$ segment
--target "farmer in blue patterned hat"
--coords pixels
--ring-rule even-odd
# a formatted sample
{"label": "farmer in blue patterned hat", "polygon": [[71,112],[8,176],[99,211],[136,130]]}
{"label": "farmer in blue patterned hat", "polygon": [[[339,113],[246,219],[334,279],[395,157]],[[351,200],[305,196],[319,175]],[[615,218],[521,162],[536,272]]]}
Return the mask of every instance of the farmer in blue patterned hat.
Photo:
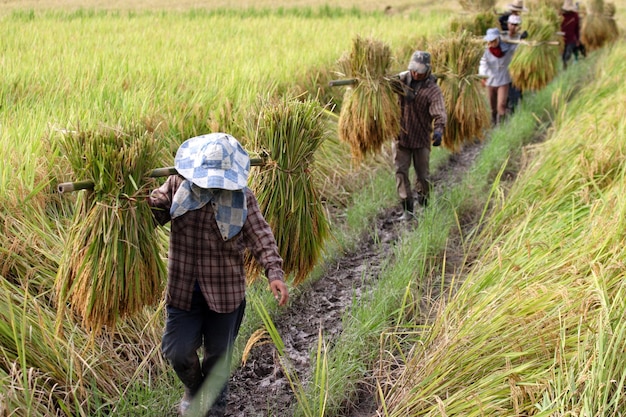
{"label": "farmer in blue patterned hat", "polygon": [[[249,156],[233,136],[223,133],[213,133],[188,139],[180,146],[175,157],[175,165],[178,175],[170,176],[162,186],[153,191],[148,201],[158,223],[162,225],[171,222],[166,299],[167,318],[162,343],[163,356],[169,361],[186,389],[179,406],[180,415],[189,415],[191,409],[200,409],[203,416],[225,416],[232,347],[244,315],[246,279],[244,269],[244,249],[248,249],[265,271],[272,292],[281,307],[288,302],[288,290],[284,280],[283,263],[271,229],[262,214],[255,196],[247,186],[250,163]],[[196,352],[202,347],[202,361]]]}

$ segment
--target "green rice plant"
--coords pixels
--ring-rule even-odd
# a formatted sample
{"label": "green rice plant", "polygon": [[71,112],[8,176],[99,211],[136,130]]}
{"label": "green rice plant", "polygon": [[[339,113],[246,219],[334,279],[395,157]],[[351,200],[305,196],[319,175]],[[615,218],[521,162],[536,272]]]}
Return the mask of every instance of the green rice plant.
{"label": "green rice plant", "polygon": [[[89,414],[90,401],[104,393],[110,397],[120,392],[116,383],[120,380],[111,376],[122,371],[121,367],[115,368],[111,361],[113,355],[98,356],[98,351],[88,346],[86,334],[76,329],[72,322],[62,323],[64,333],[72,335],[67,339],[59,338],[55,333],[55,315],[44,299],[30,295],[28,289],[21,289],[0,277],[0,352],[0,368],[8,376],[7,388],[4,392],[6,404],[19,415],[42,415],[54,415],[56,408],[66,415],[80,414],[80,409]],[[98,391],[94,393],[92,388],[98,386]]]}
{"label": "green rice plant", "polygon": [[301,101],[293,97],[286,96],[278,99],[265,99],[260,101],[258,114],[251,116],[248,129],[251,146],[268,159],[262,167],[251,175],[251,187],[255,192],[264,215],[274,232],[280,254],[284,260],[283,267],[286,275],[294,274],[293,283],[300,284],[320,259],[324,242],[330,233],[328,220],[320,199],[320,195],[315,186],[314,158],[317,150],[329,134],[324,117],[324,109],[317,102],[307,100]]}
{"label": "green rice plant", "polygon": [[66,136],[61,145],[72,166],[75,178],[92,180],[95,184],[93,192],[86,192],[79,195],[78,204],[64,249],[56,279],[56,290],[59,321],[64,320],[66,305],[81,319],[83,326],[98,335],[105,326],[112,330],[119,319],[138,313],[147,305],[153,305],[160,299],[166,274],[159,243],[150,208],[145,202],[140,201],[155,184],[144,176],[159,160],[157,142],[155,136],[142,131],[126,133],[121,129],[106,128],[98,132],[83,132]]}
{"label": "green rice plant", "polygon": [[286,377],[295,396],[298,405],[306,417],[324,416],[326,408],[328,385],[327,379],[329,370],[326,356],[327,348],[324,342],[321,327],[319,332],[318,339],[312,384],[319,392],[319,396],[315,404],[311,404],[306,394],[305,386],[297,372],[293,369],[287,354],[285,351],[284,343],[270,315],[260,300],[256,297],[250,297],[250,300],[258,316],[262,319],[265,329],[277,351],[281,366]]}

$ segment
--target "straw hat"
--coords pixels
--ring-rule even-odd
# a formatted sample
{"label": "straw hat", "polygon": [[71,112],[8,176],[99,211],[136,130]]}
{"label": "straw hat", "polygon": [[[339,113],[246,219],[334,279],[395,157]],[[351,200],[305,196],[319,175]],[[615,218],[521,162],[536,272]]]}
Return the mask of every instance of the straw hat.
{"label": "straw hat", "polygon": [[577,11],[577,9],[573,2],[573,0],[564,0],[563,6],[560,8],[564,11]]}
{"label": "straw hat", "polygon": [[523,4],[523,0],[515,0],[508,6],[511,11],[524,12],[528,11],[528,10]]}
{"label": "straw hat", "polygon": [[223,133],[213,133],[187,139],[178,149],[175,158],[175,168],[180,175],[200,188],[207,189],[241,190],[247,186],[247,181],[250,169],[250,159],[247,153],[236,139],[230,135]]}

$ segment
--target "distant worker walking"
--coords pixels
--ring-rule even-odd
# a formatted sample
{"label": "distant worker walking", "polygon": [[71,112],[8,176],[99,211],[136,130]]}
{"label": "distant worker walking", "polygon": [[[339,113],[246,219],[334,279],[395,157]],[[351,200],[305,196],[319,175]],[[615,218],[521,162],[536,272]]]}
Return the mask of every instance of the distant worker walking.
{"label": "distant worker walking", "polygon": [[491,109],[491,118],[493,126],[499,125],[505,120],[507,113],[507,105],[510,85],[512,80],[509,71],[509,66],[517,45],[501,41],[500,31],[496,28],[491,28],[486,31],[484,39],[487,43],[487,47],[480,61],[479,70],[479,75],[488,77],[482,81],[486,87]]}
{"label": "distant worker walking", "polygon": [[447,116],[442,92],[436,81],[436,77],[431,74],[431,57],[429,53],[424,51],[415,51],[412,56],[408,65],[408,71],[403,72],[399,76],[402,89],[399,97],[401,110],[400,132],[393,145],[397,192],[401,202],[403,211],[400,220],[410,220],[414,215],[414,199],[409,174],[412,163],[417,177],[417,198],[419,204],[426,207],[432,186],[430,180],[429,163],[431,150],[431,146],[440,146],[447,121]]}
{"label": "distant worker walking", "polygon": [[514,2],[508,5],[508,10],[501,14],[498,19],[499,21],[501,31],[508,31],[509,29],[508,25],[510,16],[521,16],[521,13],[529,11],[523,4],[523,0],[515,0]]}
{"label": "distant worker walking", "polygon": [[[522,20],[521,15],[517,14],[511,14],[508,19],[508,31],[502,35],[502,41],[509,43],[515,43],[527,38],[529,32],[521,30]],[[511,82],[509,86],[507,105],[508,112],[512,114],[521,99],[522,99],[522,91]]]}
{"label": "distant worker walking", "polygon": [[578,59],[579,50],[584,57],[584,47],[582,47],[580,39],[580,19],[576,8],[573,3],[573,0],[566,0],[561,8],[561,15],[562,19],[561,24],[561,31],[564,37],[564,47],[562,55],[563,68],[567,69],[568,63],[572,56],[576,59]]}

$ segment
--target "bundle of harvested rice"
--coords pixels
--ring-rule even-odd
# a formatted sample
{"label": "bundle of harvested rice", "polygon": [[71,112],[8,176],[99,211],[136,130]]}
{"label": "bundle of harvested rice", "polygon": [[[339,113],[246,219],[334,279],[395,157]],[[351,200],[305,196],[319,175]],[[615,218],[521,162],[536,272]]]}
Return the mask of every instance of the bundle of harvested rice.
{"label": "bundle of harvested rice", "polygon": [[471,12],[487,12],[493,10],[496,4],[496,0],[459,0],[459,3],[464,11]]}
{"label": "bundle of harvested rice", "polygon": [[488,28],[497,27],[499,26],[497,15],[490,11],[483,11],[475,13],[457,16],[450,21],[450,32],[455,33],[459,33],[466,31],[476,36],[483,36]]}
{"label": "bundle of harvested rice", "polygon": [[604,2],[603,0],[590,0],[588,13],[582,21],[581,32],[581,41],[585,46],[588,53],[601,48],[606,44],[615,40],[618,36],[615,27],[611,22],[613,19],[606,16]]}
{"label": "bundle of harvested rice", "polygon": [[619,38],[619,29],[615,20],[616,7],[614,3],[610,2],[606,2],[604,5],[604,10],[603,14],[606,20],[609,31],[610,37],[607,42],[613,42]]}
{"label": "bundle of harvested rice", "polygon": [[509,70],[513,84],[523,91],[536,91],[542,89],[557,75],[560,56],[559,43],[555,38],[557,28],[552,20],[535,14],[527,19],[528,41],[520,42],[510,63]]}
{"label": "bundle of harvested rice", "polygon": [[[275,236],[286,276],[294,274],[293,284],[297,285],[302,282],[318,262],[321,255],[324,241],[329,235],[329,222],[315,186],[314,157],[316,151],[330,132],[324,120],[325,111],[317,101],[301,100],[290,96],[277,99],[265,99],[260,104],[260,112],[249,122],[248,135],[254,148],[267,156],[266,163],[256,172],[251,173],[250,186],[255,192],[261,209]],[[249,258],[247,264],[250,280],[254,280],[259,274],[258,265]]]}
{"label": "bundle of harvested rice", "polygon": [[356,84],[345,91],[338,124],[338,135],[341,140],[349,144],[354,158],[358,161],[362,160],[367,154],[379,151],[383,143],[396,137],[400,127],[399,101],[391,82],[385,77],[391,64],[391,52],[390,47],[382,42],[357,36],[353,42],[353,47],[350,54],[341,58],[339,63],[345,76],[357,80]]}
{"label": "bundle of harvested rice", "polygon": [[133,314],[158,301],[161,296],[166,274],[165,266],[161,256],[162,250],[149,206],[137,201],[137,197],[145,197],[154,184],[143,176],[158,163],[159,148],[153,135],[142,131],[127,133],[120,129],[104,128],[97,132],[80,132],[66,136],[60,145],[67,157],[76,177],[94,181],[93,191],[77,194],[78,205],[66,240],[55,282],[59,320],[63,320],[66,305],[82,319],[82,325],[96,336],[106,327],[112,330],[119,319]]}
{"label": "bundle of harvested rice", "polygon": [[484,138],[484,130],[490,126],[489,108],[477,71],[484,48],[483,42],[467,31],[462,33],[433,42],[429,48],[431,52],[433,69],[438,75],[441,89],[444,97],[448,120],[443,139],[443,146],[456,153],[465,143]]}

